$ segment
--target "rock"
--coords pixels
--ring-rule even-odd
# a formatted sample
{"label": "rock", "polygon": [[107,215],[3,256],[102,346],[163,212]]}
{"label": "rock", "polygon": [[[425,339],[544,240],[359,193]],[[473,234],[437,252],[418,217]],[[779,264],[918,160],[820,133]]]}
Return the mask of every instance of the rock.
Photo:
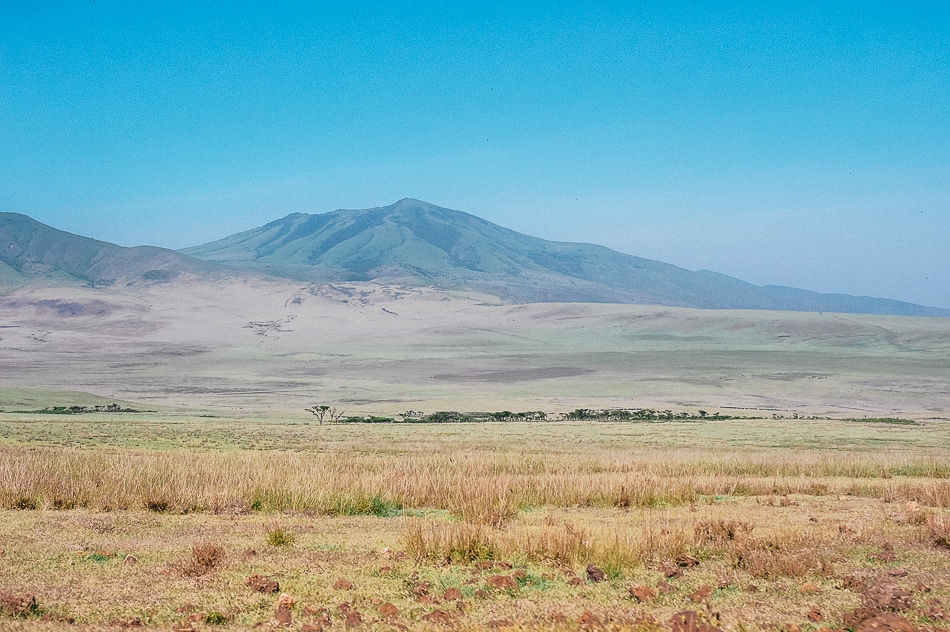
{"label": "rock", "polygon": [[719,628],[707,622],[695,611],[685,611],[676,613],[672,616],[668,624],[672,632],[722,632]]}
{"label": "rock", "polygon": [[435,610],[423,616],[420,618],[430,624],[441,625],[450,625],[453,621],[453,615],[447,611],[441,610]]}
{"label": "rock", "polygon": [[712,591],[712,587],[709,585],[703,585],[693,593],[690,596],[690,600],[697,603],[706,601],[711,595]]}
{"label": "rock", "polygon": [[309,623],[310,625],[319,627],[321,629],[328,628],[331,624],[330,611],[324,607],[318,607],[311,605],[309,605],[304,608],[304,613],[309,616],[313,617],[317,620]]}
{"label": "rock", "polygon": [[880,552],[869,555],[868,559],[872,561],[889,562],[894,562],[896,559],[893,546],[890,542],[886,542],[882,547]]}
{"label": "rock", "polygon": [[275,611],[275,618],[279,626],[288,627],[293,626],[293,618],[291,610],[296,602],[295,598],[283,592],[278,599]]}
{"label": "rock", "polygon": [[505,570],[510,570],[513,566],[512,562],[506,561],[500,561],[495,563],[495,567]]}
{"label": "rock", "polygon": [[353,585],[350,581],[345,578],[340,577],[334,584],[333,587],[336,590],[340,590],[347,591],[352,589]]}
{"label": "rock", "polygon": [[814,584],[810,582],[805,582],[800,588],[801,592],[808,594],[816,594],[820,591],[819,587]]}
{"label": "rock", "polygon": [[123,629],[142,627],[144,625],[140,617],[132,617],[128,619],[124,619],[114,620],[110,622],[110,625],[114,627],[125,628]]}
{"label": "rock", "polygon": [[17,595],[10,593],[2,593],[0,596],[0,613],[4,613],[14,617],[25,617],[36,613],[39,608],[35,596],[25,595]]}
{"label": "rock", "polygon": [[677,592],[677,588],[675,586],[664,580],[660,580],[657,584],[657,589],[660,593],[665,594],[671,594]]}
{"label": "rock", "polygon": [[647,603],[655,599],[657,595],[656,590],[642,585],[637,585],[629,588],[628,590],[632,598],[641,603]]}
{"label": "rock", "polygon": [[844,627],[855,631],[859,625],[864,621],[868,619],[872,619],[882,613],[874,608],[863,607],[846,614],[843,619]]}
{"label": "rock", "polygon": [[674,561],[677,566],[684,568],[690,568],[699,565],[698,559],[692,556],[688,555],[684,553],[677,556]]}
{"label": "rock", "polygon": [[506,575],[495,575],[487,578],[486,582],[495,588],[506,591],[510,591],[517,590],[519,587],[518,583],[510,576]]}
{"label": "rock", "polygon": [[138,563],[138,559],[133,555],[132,554],[128,554],[124,559],[124,563],[126,566],[130,566],[134,565]]}
{"label": "rock", "polygon": [[682,570],[673,562],[664,562],[661,566],[660,570],[664,575],[667,579],[672,578],[677,578],[682,576]]}
{"label": "rock", "polygon": [[860,623],[856,629],[856,632],[917,632],[917,628],[901,615],[891,612],[887,613],[881,613],[874,617],[866,619]]}
{"label": "rock", "polygon": [[493,619],[486,622],[486,626],[492,629],[498,629],[508,627],[510,627],[514,625],[510,620],[506,619]]}
{"label": "rock", "polygon": [[449,587],[445,592],[443,598],[446,601],[452,601],[460,599],[462,596],[461,591],[456,587]]}
{"label": "rock", "polygon": [[269,594],[279,592],[279,584],[275,579],[261,575],[252,575],[245,579],[245,584],[253,590],[260,593]]}
{"label": "rock", "polygon": [[398,608],[394,605],[390,603],[383,603],[379,608],[379,612],[383,617],[390,618],[397,617],[400,612]]}
{"label": "rock", "polygon": [[602,620],[597,616],[588,610],[585,610],[579,618],[578,623],[583,627],[599,627],[603,625]]}
{"label": "rock", "polygon": [[301,628],[302,632],[324,632],[324,625],[321,623],[304,623]]}
{"label": "rock", "polygon": [[910,609],[912,604],[911,595],[896,584],[887,582],[879,582],[864,592],[863,599],[866,606],[879,610],[886,611],[893,611],[902,612]]}
{"label": "rock", "polygon": [[359,611],[354,609],[349,609],[345,614],[345,619],[344,623],[345,627],[350,628],[359,627],[362,623],[362,617]]}
{"label": "rock", "polygon": [[586,569],[586,572],[588,580],[594,583],[604,582],[607,578],[607,577],[605,572],[593,564],[589,564]]}
{"label": "rock", "polygon": [[414,584],[412,589],[413,595],[417,600],[421,598],[429,595],[431,587],[430,582],[420,581]]}
{"label": "rock", "polygon": [[820,622],[824,621],[824,616],[820,609],[816,608],[812,608],[807,614],[806,617],[809,621],[816,622]]}

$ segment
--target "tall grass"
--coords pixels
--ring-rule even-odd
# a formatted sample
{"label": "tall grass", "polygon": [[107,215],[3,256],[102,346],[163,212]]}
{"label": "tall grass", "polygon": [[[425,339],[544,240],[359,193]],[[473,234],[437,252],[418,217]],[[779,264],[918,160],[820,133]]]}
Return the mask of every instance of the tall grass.
{"label": "tall grass", "polygon": [[880,455],[846,455],[836,459],[823,454],[778,452],[771,458],[725,454],[717,458],[701,451],[655,451],[636,458],[618,459],[611,456],[574,458],[570,454],[519,457],[488,451],[463,454],[448,452],[395,454],[262,451],[216,452],[76,449],[2,446],[0,450],[0,507],[61,509],[79,507],[185,512],[265,511],[306,510],[341,515],[397,515],[402,508],[442,508],[473,524],[502,525],[523,508],[543,506],[572,507],[657,507],[681,505],[716,496],[790,494],[833,495],[847,494],[899,501],[915,501],[927,506],[950,507],[950,484],[942,465],[924,459],[895,461]]}

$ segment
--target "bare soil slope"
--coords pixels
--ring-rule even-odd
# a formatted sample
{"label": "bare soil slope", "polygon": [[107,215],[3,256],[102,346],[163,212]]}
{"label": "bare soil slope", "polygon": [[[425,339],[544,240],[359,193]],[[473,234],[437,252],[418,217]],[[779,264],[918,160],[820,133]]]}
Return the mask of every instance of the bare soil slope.
{"label": "bare soil slope", "polygon": [[[198,281],[183,278],[156,285],[103,288],[27,286],[0,299],[0,409],[12,410],[25,401],[25,389],[79,392],[148,406],[254,414],[264,412],[299,415],[307,404],[326,403],[354,412],[395,414],[408,410],[570,410],[576,407],[648,407],[731,411],[737,407],[780,414],[945,416],[950,408],[950,319],[759,311],[726,311],[605,304],[552,304],[504,305],[489,296],[364,283],[310,285],[292,282],[226,279]],[[69,405],[62,394],[49,393],[47,405]]]}

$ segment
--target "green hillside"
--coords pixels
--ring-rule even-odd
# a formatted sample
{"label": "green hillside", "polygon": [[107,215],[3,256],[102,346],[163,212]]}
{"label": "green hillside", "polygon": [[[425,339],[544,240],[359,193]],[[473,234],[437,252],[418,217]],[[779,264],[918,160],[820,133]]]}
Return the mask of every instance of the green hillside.
{"label": "green hillside", "polygon": [[939,316],[950,316],[950,311],[883,299],[811,292],[792,288],[753,285],[731,277],[707,271],[694,272],[665,263],[624,254],[596,245],[547,241],[512,231],[464,212],[442,208],[413,199],[404,199],[390,206],[363,210],[343,210],[315,215],[297,213],[245,232],[181,251],[198,258],[304,281],[375,280],[485,291],[515,301],[613,302],[709,308],[761,309]]}
{"label": "green hillside", "polygon": [[127,248],[55,229],[24,215],[13,213],[0,213],[0,289],[12,289],[37,280],[94,285],[110,285],[116,283],[155,282],[167,281],[185,272],[205,274],[217,267],[170,250],[148,246]]}

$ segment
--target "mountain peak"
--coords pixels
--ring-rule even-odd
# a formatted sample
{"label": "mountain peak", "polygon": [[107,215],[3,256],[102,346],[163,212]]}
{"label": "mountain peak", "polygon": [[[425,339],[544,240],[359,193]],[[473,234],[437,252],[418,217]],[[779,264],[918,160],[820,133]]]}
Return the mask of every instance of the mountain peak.
{"label": "mountain peak", "polygon": [[706,308],[860,312],[888,314],[950,315],[950,311],[885,300],[822,294],[789,288],[760,287],[723,275],[689,271],[672,265],[624,254],[596,245],[552,242],[511,231],[470,214],[407,197],[387,206],[361,210],[339,210],[318,215],[294,214],[256,229],[182,251],[203,259],[266,271],[271,274],[311,282],[375,280],[386,283],[424,284],[454,289],[467,288],[490,293],[518,302],[618,302]]}

